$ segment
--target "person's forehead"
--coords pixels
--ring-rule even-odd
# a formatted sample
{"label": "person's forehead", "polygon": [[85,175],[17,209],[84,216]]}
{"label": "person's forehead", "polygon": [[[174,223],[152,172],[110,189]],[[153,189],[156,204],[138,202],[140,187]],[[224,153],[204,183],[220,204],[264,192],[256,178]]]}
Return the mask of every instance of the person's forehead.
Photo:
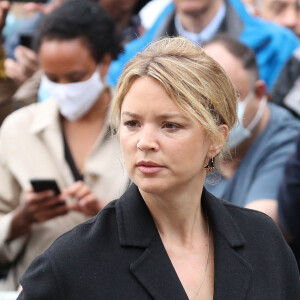
{"label": "person's forehead", "polygon": [[226,72],[227,73],[231,71],[231,70],[242,69],[243,67],[241,61],[228,51],[225,46],[220,43],[216,42],[211,43],[205,46],[204,47],[205,52],[222,66],[222,67]]}
{"label": "person's forehead", "polygon": [[205,52],[220,64],[227,74],[235,87],[239,93],[244,94],[248,92],[250,84],[249,75],[247,71],[244,67],[240,59],[236,57],[232,54],[220,43],[216,42],[216,43],[209,44],[204,47]]}

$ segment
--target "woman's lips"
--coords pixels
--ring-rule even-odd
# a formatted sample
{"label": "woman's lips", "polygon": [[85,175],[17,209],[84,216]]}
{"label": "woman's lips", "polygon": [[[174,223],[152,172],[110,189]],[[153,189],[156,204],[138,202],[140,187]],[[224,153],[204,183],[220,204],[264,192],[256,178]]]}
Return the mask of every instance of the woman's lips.
{"label": "woman's lips", "polygon": [[160,165],[156,163],[149,161],[140,161],[137,165],[138,170],[144,174],[153,174],[157,173],[163,169],[163,166]]}

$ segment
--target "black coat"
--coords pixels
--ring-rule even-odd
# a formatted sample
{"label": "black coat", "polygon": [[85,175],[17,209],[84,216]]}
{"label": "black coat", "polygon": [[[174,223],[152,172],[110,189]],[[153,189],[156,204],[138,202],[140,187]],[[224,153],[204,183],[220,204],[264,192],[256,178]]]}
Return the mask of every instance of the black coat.
{"label": "black coat", "polygon": [[[94,218],[63,235],[42,255],[35,259],[21,280],[24,290],[18,299],[56,299],[88,300],[110,299],[165,299],[188,299],[163,245],[151,215],[136,186],[132,185],[120,199],[111,203]],[[218,199],[204,190],[202,198],[202,205],[206,209],[214,237],[215,272],[214,299],[229,300],[257,299],[266,300],[293,300],[300,299],[300,283],[296,262],[277,227],[271,219],[262,213],[238,207]]]}

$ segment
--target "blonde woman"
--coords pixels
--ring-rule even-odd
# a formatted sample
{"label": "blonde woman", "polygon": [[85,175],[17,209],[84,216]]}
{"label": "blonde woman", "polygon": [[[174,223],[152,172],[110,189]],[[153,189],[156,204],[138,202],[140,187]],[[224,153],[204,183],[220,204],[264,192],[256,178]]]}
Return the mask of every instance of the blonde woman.
{"label": "blonde woman", "polygon": [[98,216],[61,237],[41,256],[34,261],[21,281],[24,290],[18,299],[213,299],[297,299],[299,295],[299,277],[295,260],[273,221],[262,213],[234,206],[219,199],[207,192],[203,186],[206,174],[214,168],[214,161],[222,157],[221,153],[229,132],[236,121],[236,96],[234,88],[222,68],[200,48],[183,38],[161,40],[151,45],[127,65],[119,81],[113,115],[116,119],[127,170],[133,183],[123,196],[103,209]]}

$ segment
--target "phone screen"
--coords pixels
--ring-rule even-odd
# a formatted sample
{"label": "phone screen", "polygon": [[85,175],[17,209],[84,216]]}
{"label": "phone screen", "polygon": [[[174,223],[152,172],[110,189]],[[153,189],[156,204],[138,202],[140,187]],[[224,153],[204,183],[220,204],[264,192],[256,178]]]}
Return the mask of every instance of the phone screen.
{"label": "phone screen", "polygon": [[60,194],[60,190],[55,180],[53,179],[31,179],[30,182],[35,192],[40,192],[48,190],[52,190],[54,191],[56,195],[58,195]]}
{"label": "phone screen", "polygon": [[28,34],[29,35],[25,34],[21,34],[23,35],[20,35],[20,44],[28,48],[32,49],[32,42],[33,36]]}

